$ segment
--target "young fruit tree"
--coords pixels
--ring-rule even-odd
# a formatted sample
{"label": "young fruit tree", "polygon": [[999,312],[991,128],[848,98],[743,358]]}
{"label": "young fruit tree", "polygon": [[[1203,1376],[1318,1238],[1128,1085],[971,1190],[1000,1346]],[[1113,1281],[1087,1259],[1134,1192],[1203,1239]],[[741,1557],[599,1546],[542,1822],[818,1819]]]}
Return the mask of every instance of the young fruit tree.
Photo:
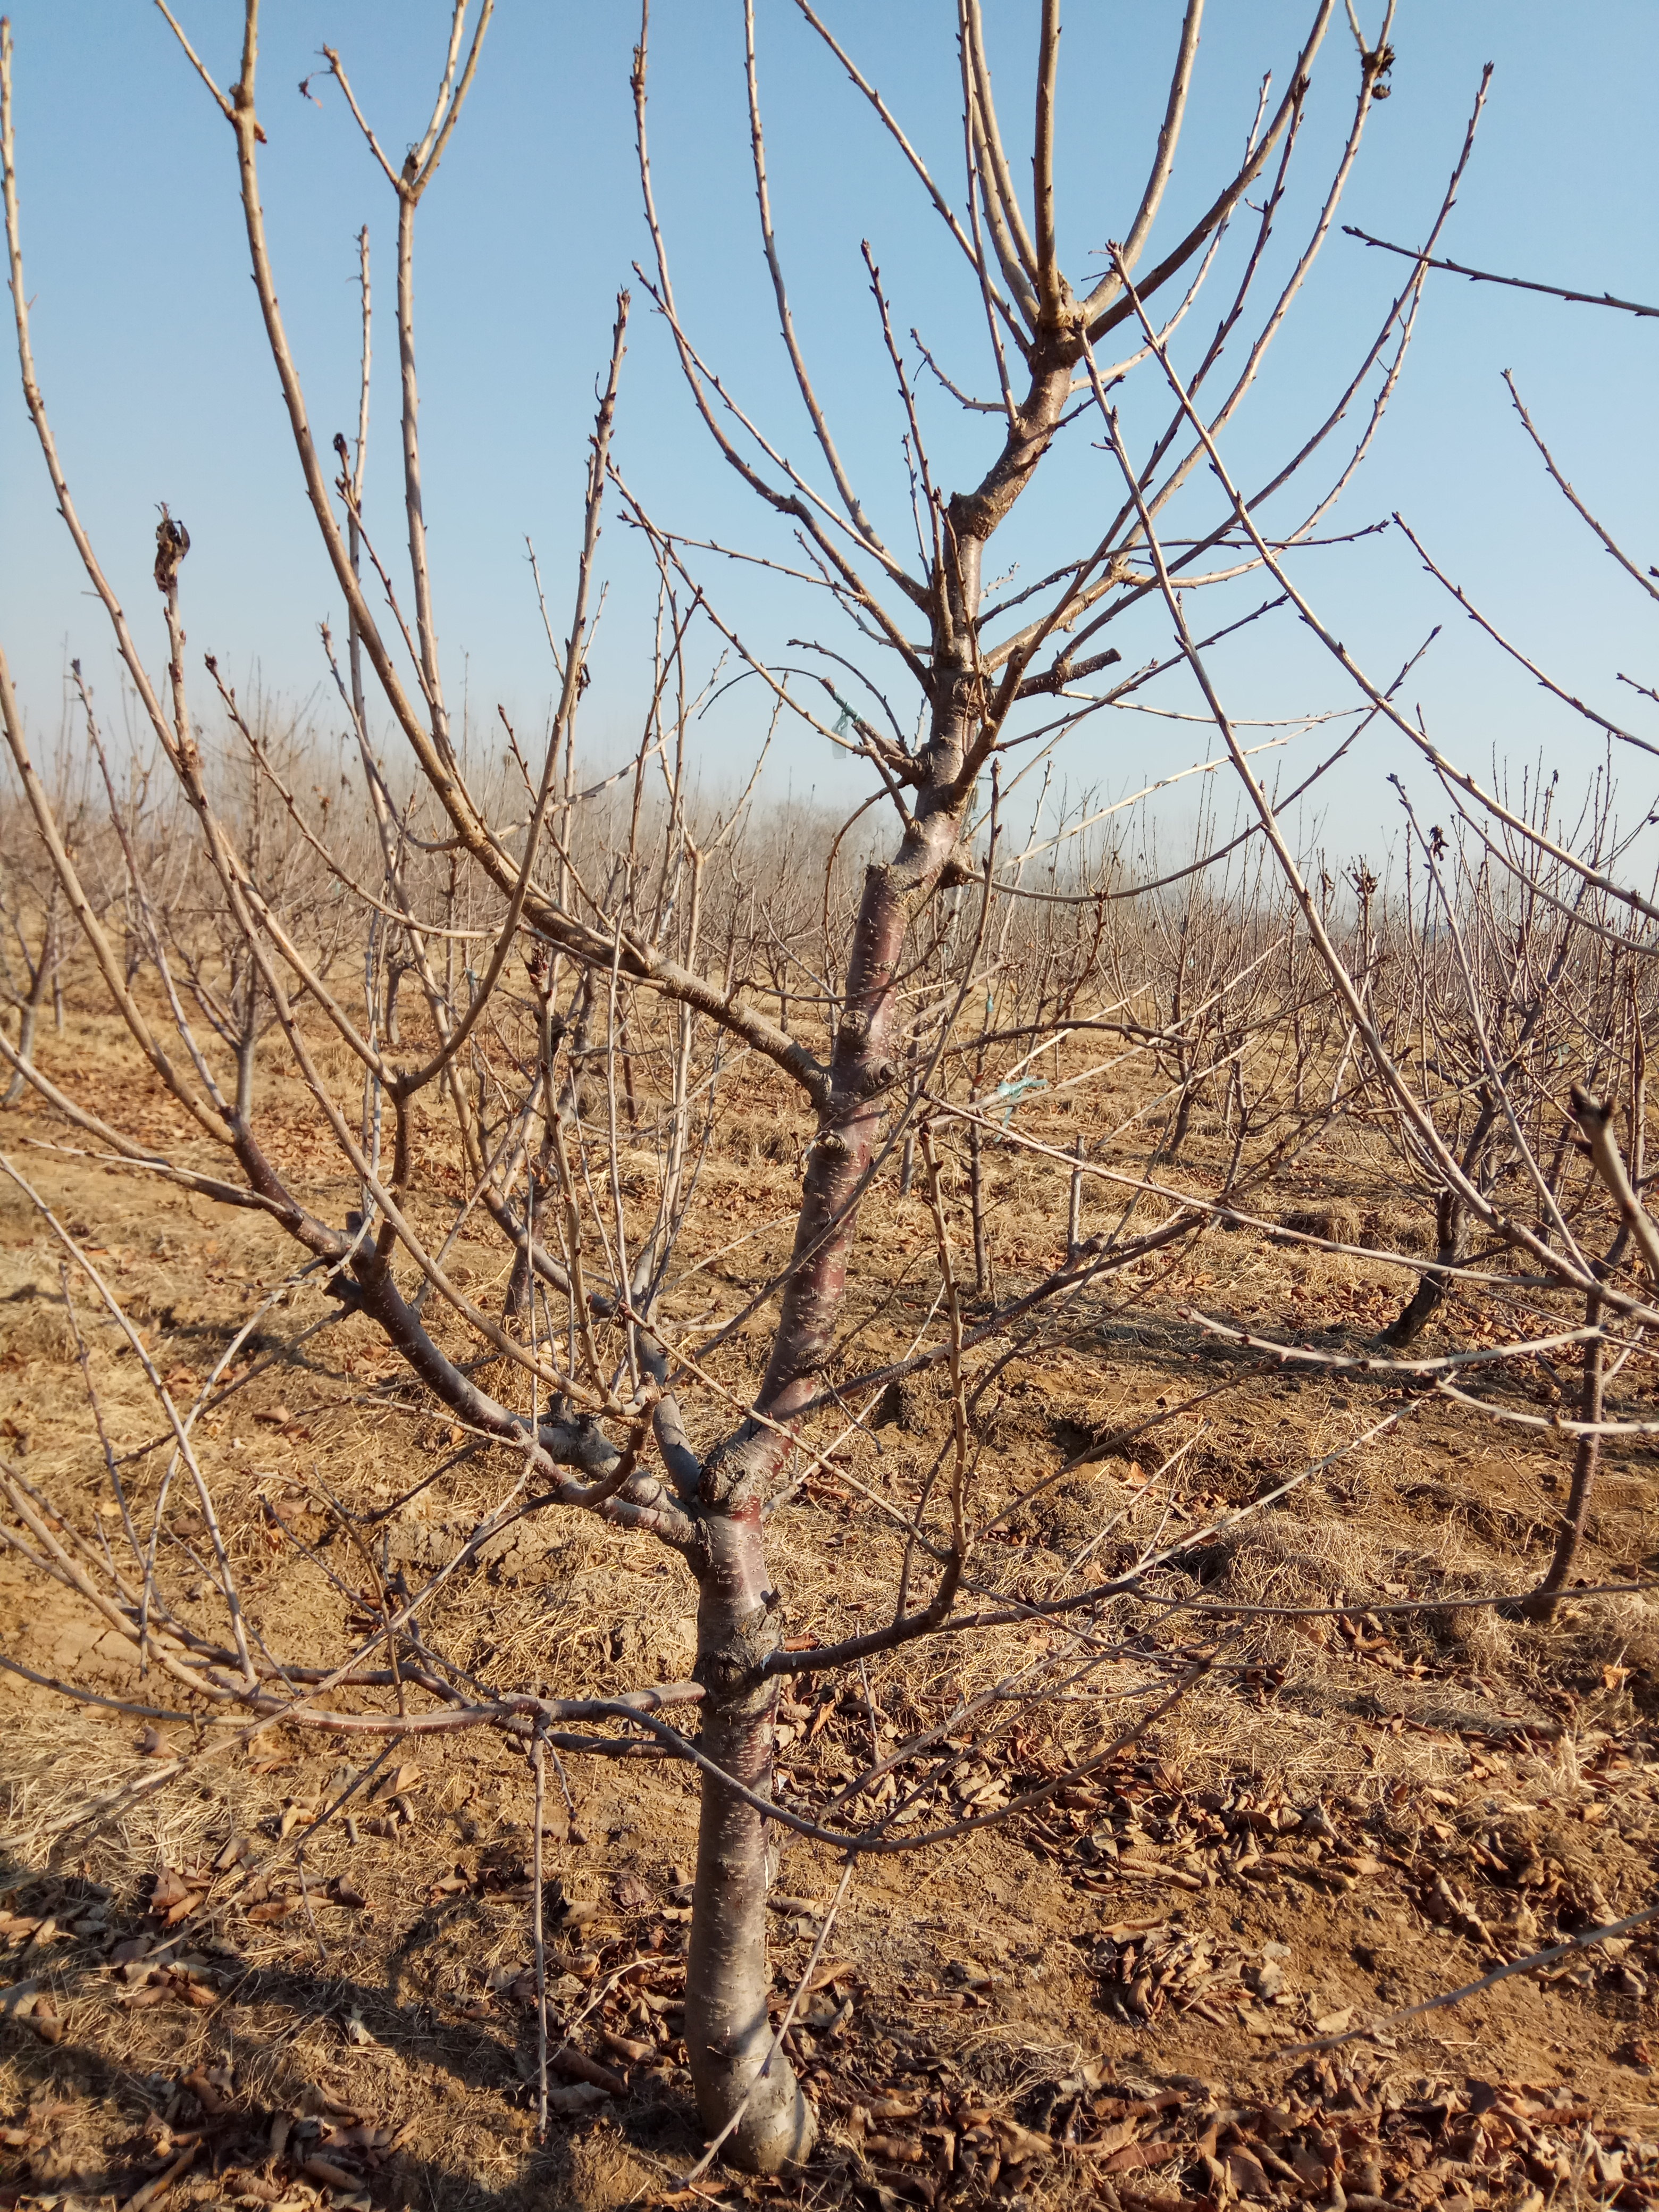
{"label": "young fruit tree", "polygon": [[[414,240],[481,70],[493,0],[456,0],[424,127],[400,160],[332,49],[314,80],[360,137],[393,229],[399,518],[369,492],[370,231],[360,235],[361,405],[348,432],[315,416],[282,313],[261,186],[264,95],[257,0],[227,67],[162,4],[182,91],[213,103],[295,463],[342,619],[321,633],[331,733],[283,732],[186,647],[192,553],[186,520],[162,505],[154,607],[130,616],[71,489],[75,428],[54,422],[35,368],[8,32],[0,44],[0,161],[21,386],[54,502],[110,630],[154,772],[141,805],[76,662],[75,691],[103,813],[73,811],[37,764],[1,659],[0,708],[30,843],[8,829],[4,914],[21,951],[16,1038],[0,1039],[37,1142],[256,1218],[291,1249],[291,1265],[203,1377],[170,1371],[80,1230],[11,1156],[0,1164],[62,1250],[66,1303],[99,1314],[143,1370],[161,1440],[134,1462],[106,1450],[107,1537],[82,1500],[0,1465],[5,1537],[30,1572],[70,1592],[131,1649],[119,1713],[195,1724],[192,1746],[150,1765],[100,1815],[280,1725],[368,1747],[337,1812],[401,1745],[483,1729],[514,1744],[536,1771],[537,2086],[544,2124],[564,2028],[545,1982],[542,1822],[549,1768],[585,1757],[678,1764],[701,1792],[685,1961],[685,2063],[707,2135],[728,2160],[774,2172],[810,2155],[817,2129],[787,2034],[804,1990],[771,2010],[765,1909],[781,1838],[841,1865],[839,1899],[862,1856],[922,1850],[1050,1802],[1169,1711],[1174,1700],[1225,1694],[1242,1607],[1206,1605],[1174,1565],[1394,1426],[1445,1364],[1247,1339],[1261,1358],[1321,1359],[1370,1379],[1352,1433],[1285,1483],[1238,1505],[1198,1505],[1123,1555],[1109,1526],[1056,1556],[1017,1540],[1020,1515],[1093,1452],[1103,1423],[1019,1494],[991,1488],[983,1447],[1023,1366],[1058,1346],[1109,1360],[1103,1316],[1130,1314],[1204,1238],[1246,1225],[1340,1123],[1378,1132],[1437,1209],[1432,1255],[1382,1247],[1422,1288],[1390,1332],[1407,1353],[1449,1287],[1492,1280],[1492,1253],[1516,1255],[1585,1325],[1550,1339],[1595,1347],[1659,1322],[1630,1256],[1659,1260],[1607,1118],[1589,1097],[1575,1109],[1588,1153],[1572,1149],[1558,1070],[1632,1083],[1650,1014],[1648,973],[1619,932],[1656,912],[1606,876],[1606,811],[1586,857],[1427,750],[1466,800],[1464,842],[1430,848],[1405,893],[1311,884],[1285,811],[1347,751],[1358,729],[1429,741],[1397,703],[1345,657],[1285,566],[1316,534],[1358,471],[1393,396],[1474,137],[1455,153],[1436,219],[1354,349],[1349,372],[1248,492],[1236,489],[1223,447],[1329,240],[1369,123],[1390,87],[1394,3],[1314,0],[1236,146],[1188,131],[1204,0],[1171,18],[1168,66],[1119,96],[1147,144],[1144,180],[1128,204],[1060,205],[1059,0],[1030,11],[1017,59],[975,0],[937,13],[932,59],[959,95],[959,142],[947,172],[809,0],[777,10],[812,39],[823,95],[875,128],[959,286],[951,324],[908,339],[872,242],[866,338],[891,392],[891,467],[860,483],[821,394],[793,301],[767,137],[756,0],[733,21],[775,337],[799,411],[786,425],[761,420],[674,283],[672,196],[659,198],[647,136],[653,78],[647,11],[632,73],[633,118],[647,245],[633,299],[623,290],[588,427],[576,575],[556,628],[537,573],[557,693],[544,733],[485,754],[457,730],[422,485]],[[696,1594],[696,1658],[684,1677],[599,1692],[557,1681],[552,1657],[446,1650],[441,1607],[531,1516],[598,1516]],[[305,1516],[252,1501],[204,1446],[239,1360],[276,1310],[310,1303],[307,1329],[373,1334],[379,1401],[421,1441],[391,1504],[349,1499],[317,1468]],[[1064,748],[1174,698],[1223,748],[1182,773],[1243,794],[1242,828],[1217,800],[1179,858],[1143,862],[1148,790],[1120,803],[1064,796]],[[1327,750],[1271,789],[1208,673],[1221,638],[1288,608],[1341,662],[1345,701],[1291,725]],[[657,506],[626,459],[641,296],[709,447],[753,496],[756,544],[734,550]],[[717,809],[698,783],[704,722],[738,679],[765,696],[770,746],[835,747],[866,788],[856,811],[780,848],[754,781]],[[619,766],[582,750],[607,553],[626,526],[655,582],[638,742]],[[722,1117],[752,1107],[801,1168],[789,1218],[736,1276],[710,1146]],[[778,1540],[829,1570],[830,1501],[855,1499],[882,1532],[888,1581],[806,1633],[792,1625]],[[41,1043],[45,994],[70,973],[122,1030],[131,1079],[112,1103]],[[494,1486],[454,1553],[428,1576],[406,1578],[385,1548],[388,1522],[416,1494]],[[848,1686],[871,1711],[871,1747],[833,1789],[779,1769],[781,1705],[792,1739]],[[740,558],[768,570],[798,610],[788,648],[764,650],[709,578]],[[242,1534],[263,1512],[285,1571],[316,1601],[280,1620],[250,1580]],[[868,1669],[916,1654],[906,1729],[877,1734]],[[901,1416],[926,1448],[853,1473],[849,1447]],[[1305,125],[1341,109],[1313,189],[1292,189]],[[987,1781],[982,1747],[1020,1730],[1042,1757]],[[1313,1221],[1282,1231],[1311,1249],[1359,1249],[1358,1224]],[[1026,495],[1088,465],[1070,509]],[[1148,1079],[1131,1112],[1111,1097],[1126,1067]],[[1005,543],[1036,581],[994,580]]]}

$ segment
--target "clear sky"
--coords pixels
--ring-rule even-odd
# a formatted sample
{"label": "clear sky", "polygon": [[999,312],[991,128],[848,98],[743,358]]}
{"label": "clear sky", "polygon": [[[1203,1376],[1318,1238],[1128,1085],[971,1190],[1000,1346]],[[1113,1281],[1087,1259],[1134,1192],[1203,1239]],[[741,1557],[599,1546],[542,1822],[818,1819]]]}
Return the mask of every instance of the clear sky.
{"label": "clear sky", "polygon": [[[36,356],[71,487],[146,645],[162,659],[151,564],[158,500],[191,530],[184,595],[191,650],[296,699],[323,679],[315,626],[340,610],[301,489],[246,270],[231,135],[146,0],[12,0],[18,166]],[[416,264],[426,494],[447,689],[486,724],[497,704],[534,729],[551,678],[524,553],[533,537],[562,620],[592,397],[618,285],[635,292],[616,458],[661,522],[787,556],[789,541],[712,453],[629,264],[645,255],[628,76],[638,15],[626,0],[501,0],[473,98],[422,213]],[[1659,714],[1614,677],[1659,681],[1650,602],[1562,509],[1510,410],[1498,373],[1509,367],[1581,493],[1644,562],[1659,558],[1653,323],[1434,277],[1402,391],[1334,527],[1352,529],[1399,509],[1504,628],[1604,710],[1658,738]],[[1475,264],[1659,301],[1652,99],[1659,22],[1650,0],[1401,0],[1392,96],[1370,123],[1343,219],[1404,242],[1419,239],[1437,205],[1486,61],[1497,68],[1474,159],[1442,250]],[[899,417],[858,250],[870,239],[902,335],[915,324],[960,381],[992,389],[977,299],[899,158],[787,0],[759,0],[760,55],[777,224],[802,335],[852,467],[895,542],[909,538]],[[388,548],[398,543],[391,198],[318,59],[333,44],[394,159],[422,126],[449,10],[432,0],[269,0],[262,55],[263,187],[283,306],[319,432],[352,428],[356,374],[356,232],[370,226],[378,310],[370,516]],[[778,345],[756,227],[743,105],[741,9],[730,0],[656,0],[650,102],[654,167],[684,313],[701,348],[787,453],[805,459],[810,439]],[[1448,625],[1415,687],[1443,745],[1467,764],[1588,759],[1590,737],[1498,663],[1394,533],[1300,560],[1297,574],[1373,673],[1389,677],[1438,620]],[[1180,10],[1173,0],[1072,0],[1061,112],[1062,251],[1079,281],[1128,222],[1155,134]],[[0,379],[0,630],[37,735],[56,731],[65,659],[78,653],[110,701],[117,691],[107,631],[60,527],[14,376]],[[1228,447],[1248,480],[1328,408],[1367,342],[1404,264],[1334,235]],[[1282,86],[1314,9],[1310,0],[1212,0],[1181,168],[1152,253],[1234,164],[1265,70]],[[960,198],[953,9],[938,0],[822,0],[829,18]],[[613,518],[604,544],[611,584],[586,730],[599,753],[629,741],[643,695],[651,596],[636,548]],[[1115,479],[1081,425],[1070,458],[1051,466],[1007,549],[1035,576],[1090,540]],[[1346,705],[1335,670],[1289,634],[1261,631],[1228,649],[1223,672],[1241,714]],[[1098,719],[1074,742],[1073,782],[1121,788],[1206,749],[1206,734],[1123,715]],[[1340,9],[1316,75],[1285,246],[1304,228],[1352,106],[1356,55]],[[722,605],[760,651],[811,629],[841,646],[814,598],[711,562]],[[1390,836],[1378,775],[1395,746],[1377,737],[1330,790],[1329,836],[1345,849]],[[938,472],[951,484],[978,475],[995,431],[933,392],[925,403]],[[1029,106],[1027,0],[987,0],[1006,78],[1003,120],[1016,144]],[[760,709],[739,690],[698,726],[706,774],[720,782],[743,770]],[[229,0],[179,0],[181,17],[221,84],[236,75],[240,9]],[[853,789],[804,730],[780,747],[775,787]],[[1182,343],[1203,343],[1245,243],[1242,225]],[[1161,641],[1150,609],[1121,642],[1132,659]],[[1130,422],[1149,426],[1156,395],[1145,371]],[[1632,805],[1650,781],[1628,758]]]}

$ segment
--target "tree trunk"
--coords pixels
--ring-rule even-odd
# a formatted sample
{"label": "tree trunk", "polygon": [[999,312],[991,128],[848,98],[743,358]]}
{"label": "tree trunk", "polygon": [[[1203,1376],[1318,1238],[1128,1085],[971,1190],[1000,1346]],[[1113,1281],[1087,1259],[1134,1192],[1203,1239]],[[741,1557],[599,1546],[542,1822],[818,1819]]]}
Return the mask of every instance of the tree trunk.
{"label": "tree trunk", "polygon": [[[770,1984],[765,1922],[769,1869],[765,1820],[727,1786],[705,1773],[703,1779],[693,1917],[687,1961],[685,2039],[700,2112],[712,2135],[743,2109],[723,2155],[747,2170],[769,2172],[808,2157],[817,2134],[814,2116],[783,2056],[765,2071],[773,2037],[767,2010]],[[756,1678],[756,1670],[781,1638],[779,1608],[766,1573],[757,1502],[707,1520],[708,1557],[701,1580],[696,1675],[706,1689],[700,1747],[720,1766],[759,1795],[769,1795],[776,1682]]]}
{"label": "tree trunk", "polygon": [[625,1020],[617,1027],[617,1054],[622,1064],[627,1115],[630,1128],[637,1129],[640,1125],[640,1114],[636,1095],[634,1066],[634,1049],[631,1033]]}
{"label": "tree trunk", "polygon": [[[17,1049],[18,1056],[26,1062],[32,1060],[40,1012],[57,965],[52,958],[52,933],[49,926],[27,997],[21,1007]],[[14,1074],[0,1105],[9,1109],[18,1103],[26,1087],[26,1079],[20,1070]]]}
{"label": "tree trunk", "polygon": [[[887,1092],[899,1072],[889,1054],[896,971],[911,905],[931,890],[955,843],[958,814],[927,803],[925,793],[896,863],[867,869],[828,1084],[808,1161],[789,1276],[757,1407],[767,1423],[747,1419],[707,1455],[698,1488],[702,1531],[697,1677],[706,1688],[701,1747],[722,1769],[762,1796],[769,1792],[776,1685],[756,1673],[782,1633],[777,1601],[765,1571],[760,1507],[791,1446],[787,1427],[815,1386],[842,1305],[861,1179],[873,1156]],[[763,2075],[769,2045],[765,1917],[767,1843],[764,1819],[717,1779],[705,1775],[687,1978],[686,2042],[703,2121],[717,2132],[749,2097],[724,2152],[733,2162],[764,2172],[805,2157],[816,2136],[814,2118],[782,2054]]]}
{"label": "tree trunk", "polygon": [[[762,1502],[790,1449],[789,1425],[816,1386],[843,1303],[847,1267],[863,1176],[872,1158],[888,1095],[900,1073],[892,1039],[900,957],[911,916],[947,877],[980,766],[971,750],[982,728],[985,694],[975,638],[984,544],[1030,477],[1066,405],[1080,346],[1074,331],[1040,349],[1029,406],[1012,424],[1002,456],[975,492],[949,501],[950,555],[935,578],[929,744],[916,758],[916,795],[896,859],[867,866],[803,1190],[788,1276],[756,1412],[705,1459],[698,1490],[702,1542],[697,1674],[706,1690],[701,1745],[719,1766],[760,1795],[770,1788],[775,1685],[755,1672],[781,1635],[777,1601],[766,1574],[759,1522]],[[725,2152],[737,2164],[768,2172],[807,2154],[817,2132],[811,2114],[782,2055],[767,2071],[766,1822],[726,1785],[705,1774],[687,1983],[686,2042],[702,2118],[716,2131],[744,2107]],[[789,1003],[779,976],[780,1026],[787,1028]]]}
{"label": "tree trunk", "polygon": [[[1546,1625],[1552,1620],[1580,1549],[1599,1464],[1601,1436],[1592,1433],[1580,1436],[1577,1442],[1568,1501],[1559,1528],[1551,1564],[1536,1591],[1514,1610],[1518,1618]],[[1583,1345],[1580,1419],[1587,1424],[1602,1420],[1605,1370],[1605,1343],[1598,1337]],[[1585,1326],[1596,1327],[1601,1313],[1601,1299],[1592,1294],[1586,1298]]]}
{"label": "tree trunk", "polygon": [[1437,1203],[1437,1237],[1436,1268],[1424,1273],[1412,1297],[1393,1323],[1381,1334],[1378,1342],[1395,1349],[1405,1349],[1415,1341],[1454,1287],[1454,1276],[1437,1271],[1458,1266],[1465,1256],[1466,1231],[1464,1211],[1459,1200],[1450,1192],[1443,1192]]}
{"label": "tree trunk", "polygon": [[520,1341],[527,1341],[533,1293],[533,1273],[529,1254],[529,1236],[527,1224],[526,1245],[516,1252],[503,1299],[501,1327]]}
{"label": "tree trunk", "polygon": [[1156,1157],[1165,1162],[1174,1162],[1178,1157],[1187,1139],[1200,1086],[1197,1079],[1188,1078],[1181,1092],[1170,1134]]}

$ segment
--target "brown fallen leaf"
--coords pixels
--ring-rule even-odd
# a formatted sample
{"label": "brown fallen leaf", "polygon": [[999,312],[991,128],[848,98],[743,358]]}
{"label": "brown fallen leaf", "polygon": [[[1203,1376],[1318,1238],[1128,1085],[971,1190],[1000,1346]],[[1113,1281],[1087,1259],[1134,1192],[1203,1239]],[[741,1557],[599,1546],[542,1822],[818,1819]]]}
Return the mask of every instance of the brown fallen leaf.
{"label": "brown fallen leaf", "polygon": [[1247,2148],[1233,2148],[1224,2153],[1224,2171],[1233,2191],[1239,2195],[1263,2201],[1271,2201],[1275,2192],[1263,2166],[1256,2155]]}
{"label": "brown fallen leaf", "polygon": [[228,2167],[221,2175],[221,2185],[228,2195],[234,2190],[236,2202],[276,2204],[288,2193],[285,2185],[269,2180],[244,2168]]}
{"label": "brown fallen leaf", "polygon": [[565,2115],[574,2115],[592,2111],[598,2106],[608,2100],[608,2093],[598,2085],[579,2081],[564,2087],[550,2087],[548,2092],[549,2110]]}
{"label": "brown fallen leaf", "polygon": [[191,2143],[164,2171],[138,2190],[122,2207],[122,2212],[143,2212],[143,2209],[158,2200],[193,2164],[200,2147],[198,2143]]}
{"label": "brown fallen leaf", "polygon": [[864,2148],[869,2157],[896,2164],[918,2163],[925,2154],[922,2141],[917,2137],[888,2136],[877,2134],[866,2137]]}
{"label": "brown fallen leaf", "polygon": [[355,2189],[360,2178],[319,2155],[313,2154],[305,2160],[299,2169],[301,2175],[337,2189]]}
{"label": "brown fallen leaf", "polygon": [[181,2086],[194,2094],[207,2115],[213,2118],[226,2109],[228,2100],[210,2077],[204,2068],[198,2067],[191,2072],[181,2077]]}
{"label": "brown fallen leaf", "polygon": [[1104,2170],[1109,2175],[1158,2166],[1183,2154],[1182,2146],[1172,2143],[1134,2143],[1119,2151],[1106,2160]]}
{"label": "brown fallen leaf", "polygon": [[41,2040],[50,2045],[56,2045],[62,2039],[63,2023],[43,1998],[36,2001],[31,2017],[31,2025]]}
{"label": "brown fallen leaf", "polygon": [[1000,2141],[1005,2163],[1017,2164],[1052,2155],[1055,2147],[1048,2136],[1034,2132],[1009,2119],[998,2119],[994,2124]]}
{"label": "brown fallen leaf", "polygon": [[920,2094],[913,2096],[892,2096],[872,2100],[867,2108],[872,2118],[888,2120],[913,2118],[920,2112],[923,2100]]}
{"label": "brown fallen leaf", "polygon": [[655,2045],[623,2036],[602,2027],[599,2031],[601,2039],[608,2048],[634,2063],[642,2063],[656,2056]]}
{"label": "brown fallen leaf", "polygon": [[804,1994],[812,1994],[835,1982],[858,1979],[857,1972],[849,1960],[837,1960],[822,1963],[805,1984]]}
{"label": "brown fallen leaf", "polygon": [[1205,1885],[1200,1878],[1190,1875],[1146,1855],[1132,1852],[1120,1855],[1117,1863],[1120,1871],[1140,1878],[1163,1881],[1192,1892],[1201,1890]]}
{"label": "brown fallen leaf", "polygon": [[1086,2147],[1091,2153],[1098,2155],[1109,2155],[1122,2148],[1135,2139],[1140,2123],[1140,2114],[1133,2114],[1127,2118],[1110,2124],[1092,2138]]}
{"label": "brown fallen leaf", "polygon": [[194,1893],[175,1870],[163,1865],[155,1878],[149,1900],[149,1911],[160,1917],[180,1905],[191,1902]]}
{"label": "brown fallen leaf", "polygon": [[613,1887],[612,1896],[617,1906],[623,1911],[638,1910],[653,1902],[654,1893],[650,1885],[635,1876],[624,1876]]}
{"label": "brown fallen leaf", "polygon": [[626,2085],[622,2077],[575,2047],[567,2043],[550,2053],[549,2058],[550,2066],[571,2079],[586,2083],[613,2097],[620,2097],[626,2094]]}

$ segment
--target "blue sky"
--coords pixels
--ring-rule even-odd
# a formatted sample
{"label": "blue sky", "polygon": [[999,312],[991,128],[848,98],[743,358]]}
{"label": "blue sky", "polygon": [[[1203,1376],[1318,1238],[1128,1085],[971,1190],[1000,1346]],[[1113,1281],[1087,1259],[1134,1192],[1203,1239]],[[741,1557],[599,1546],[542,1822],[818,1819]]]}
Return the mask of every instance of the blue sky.
{"label": "blue sky", "polygon": [[[295,698],[319,684],[316,623],[339,609],[301,491],[246,266],[231,138],[155,9],[137,0],[13,0],[18,166],[36,356],[72,489],[142,637],[161,659],[151,565],[156,502],[165,498],[192,532],[185,605],[191,649]],[[501,0],[471,106],[422,214],[416,264],[426,494],[447,690],[487,726],[497,704],[534,729],[551,684],[523,547],[533,537],[558,613],[568,589],[587,424],[618,284],[635,291],[616,456],[657,517],[677,528],[787,556],[788,540],[710,450],[629,264],[646,251],[630,136],[631,5]],[[1402,391],[1336,526],[1351,529],[1399,509],[1503,627],[1601,708],[1657,737],[1659,715],[1613,677],[1656,680],[1650,605],[1561,507],[1511,412],[1498,373],[1509,367],[1579,490],[1643,562],[1657,558],[1652,323],[1435,277]],[[1568,9],[1532,0],[1401,0],[1391,98],[1372,120],[1343,219],[1408,242],[1432,219],[1486,60],[1497,64],[1487,116],[1443,250],[1473,264],[1659,300],[1651,90],[1656,21],[1648,0]],[[854,92],[784,0],[761,0],[760,55],[776,219],[801,333],[849,462],[895,542],[909,536],[898,414],[858,249],[869,238],[902,334],[915,325],[963,382],[990,389],[982,321],[945,234]],[[434,0],[285,0],[265,9],[263,185],[283,307],[319,431],[351,428],[356,379],[356,231],[370,225],[379,313],[369,514],[388,547],[398,541],[391,198],[317,60],[335,44],[386,143],[399,154],[425,119],[448,12]],[[778,345],[757,240],[743,110],[741,10],[728,0],[656,0],[650,114],[654,166],[683,311],[701,347],[791,456],[806,459],[809,436]],[[1493,657],[1393,534],[1301,560],[1297,574],[1372,673],[1389,677],[1438,620],[1447,624],[1414,689],[1446,750],[1476,769],[1545,752],[1568,769],[1591,757],[1589,737]],[[1172,0],[1073,0],[1061,117],[1062,250],[1079,280],[1128,222],[1155,133],[1179,11]],[[109,700],[117,690],[107,632],[60,528],[14,378],[0,385],[0,631],[36,733],[57,729],[64,659],[78,653]],[[1403,265],[1336,235],[1227,447],[1247,482],[1341,388]],[[1275,0],[1212,0],[1183,160],[1158,236],[1172,238],[1235,160],[1265,69],[1282,85],[1313,9]],[[935,0],[827,0],[827,15],[954,191],[960,167],[951,10]],[[636,545],[612,520],[604,545],[611,584],[585,727],[601,756],[630,741],[644,691],[651,594]],[[1037,574],[1090,539],[1116,480],[1082,425],[1009,532],[1006,555]],[[1260,629],[1226,650],[1219,668],[1241,714],[1346,705],[1335,671],[1291,632]],[[1125,789],[1207,748],[1205,732],[1114,715],[1078,734],[1067,769],[1073,783]],[[1307,219],[1352,105],[1355,54],[1340,12],[1316,72],[1286,243]],[[812,596],[709,563],[723,608],[760,651],[809,629],[844,647]],[[1380,779],[1397,745],[1378,733],[1328,788],[1328,835],[1342,851],[1391,836]],[[743,772],[761,709],[741,687],[698,726],[703,773],[716,785]],[[938,473],[970,481],[991,454],[994,424],[927,398]],[[989,0],[1012,142],[1025,115],[1031,5]],[[222,84],[235,76],[240,11],[227,0],[182,0],[182,18]],[[855,786],[805,731],[780,745],[773,785],[842,798]],[[1164,641],[1151,609],[1119,641],[1132,660]],[[1124,399],[1132,427],[1155,420],[1154,369]],[[1208,335],[1226,280],[1218,270],[1213,304],[1190,318],[1191,344]],[[1178,678],[1157,696],[1186,711],[1194,702]]]}

